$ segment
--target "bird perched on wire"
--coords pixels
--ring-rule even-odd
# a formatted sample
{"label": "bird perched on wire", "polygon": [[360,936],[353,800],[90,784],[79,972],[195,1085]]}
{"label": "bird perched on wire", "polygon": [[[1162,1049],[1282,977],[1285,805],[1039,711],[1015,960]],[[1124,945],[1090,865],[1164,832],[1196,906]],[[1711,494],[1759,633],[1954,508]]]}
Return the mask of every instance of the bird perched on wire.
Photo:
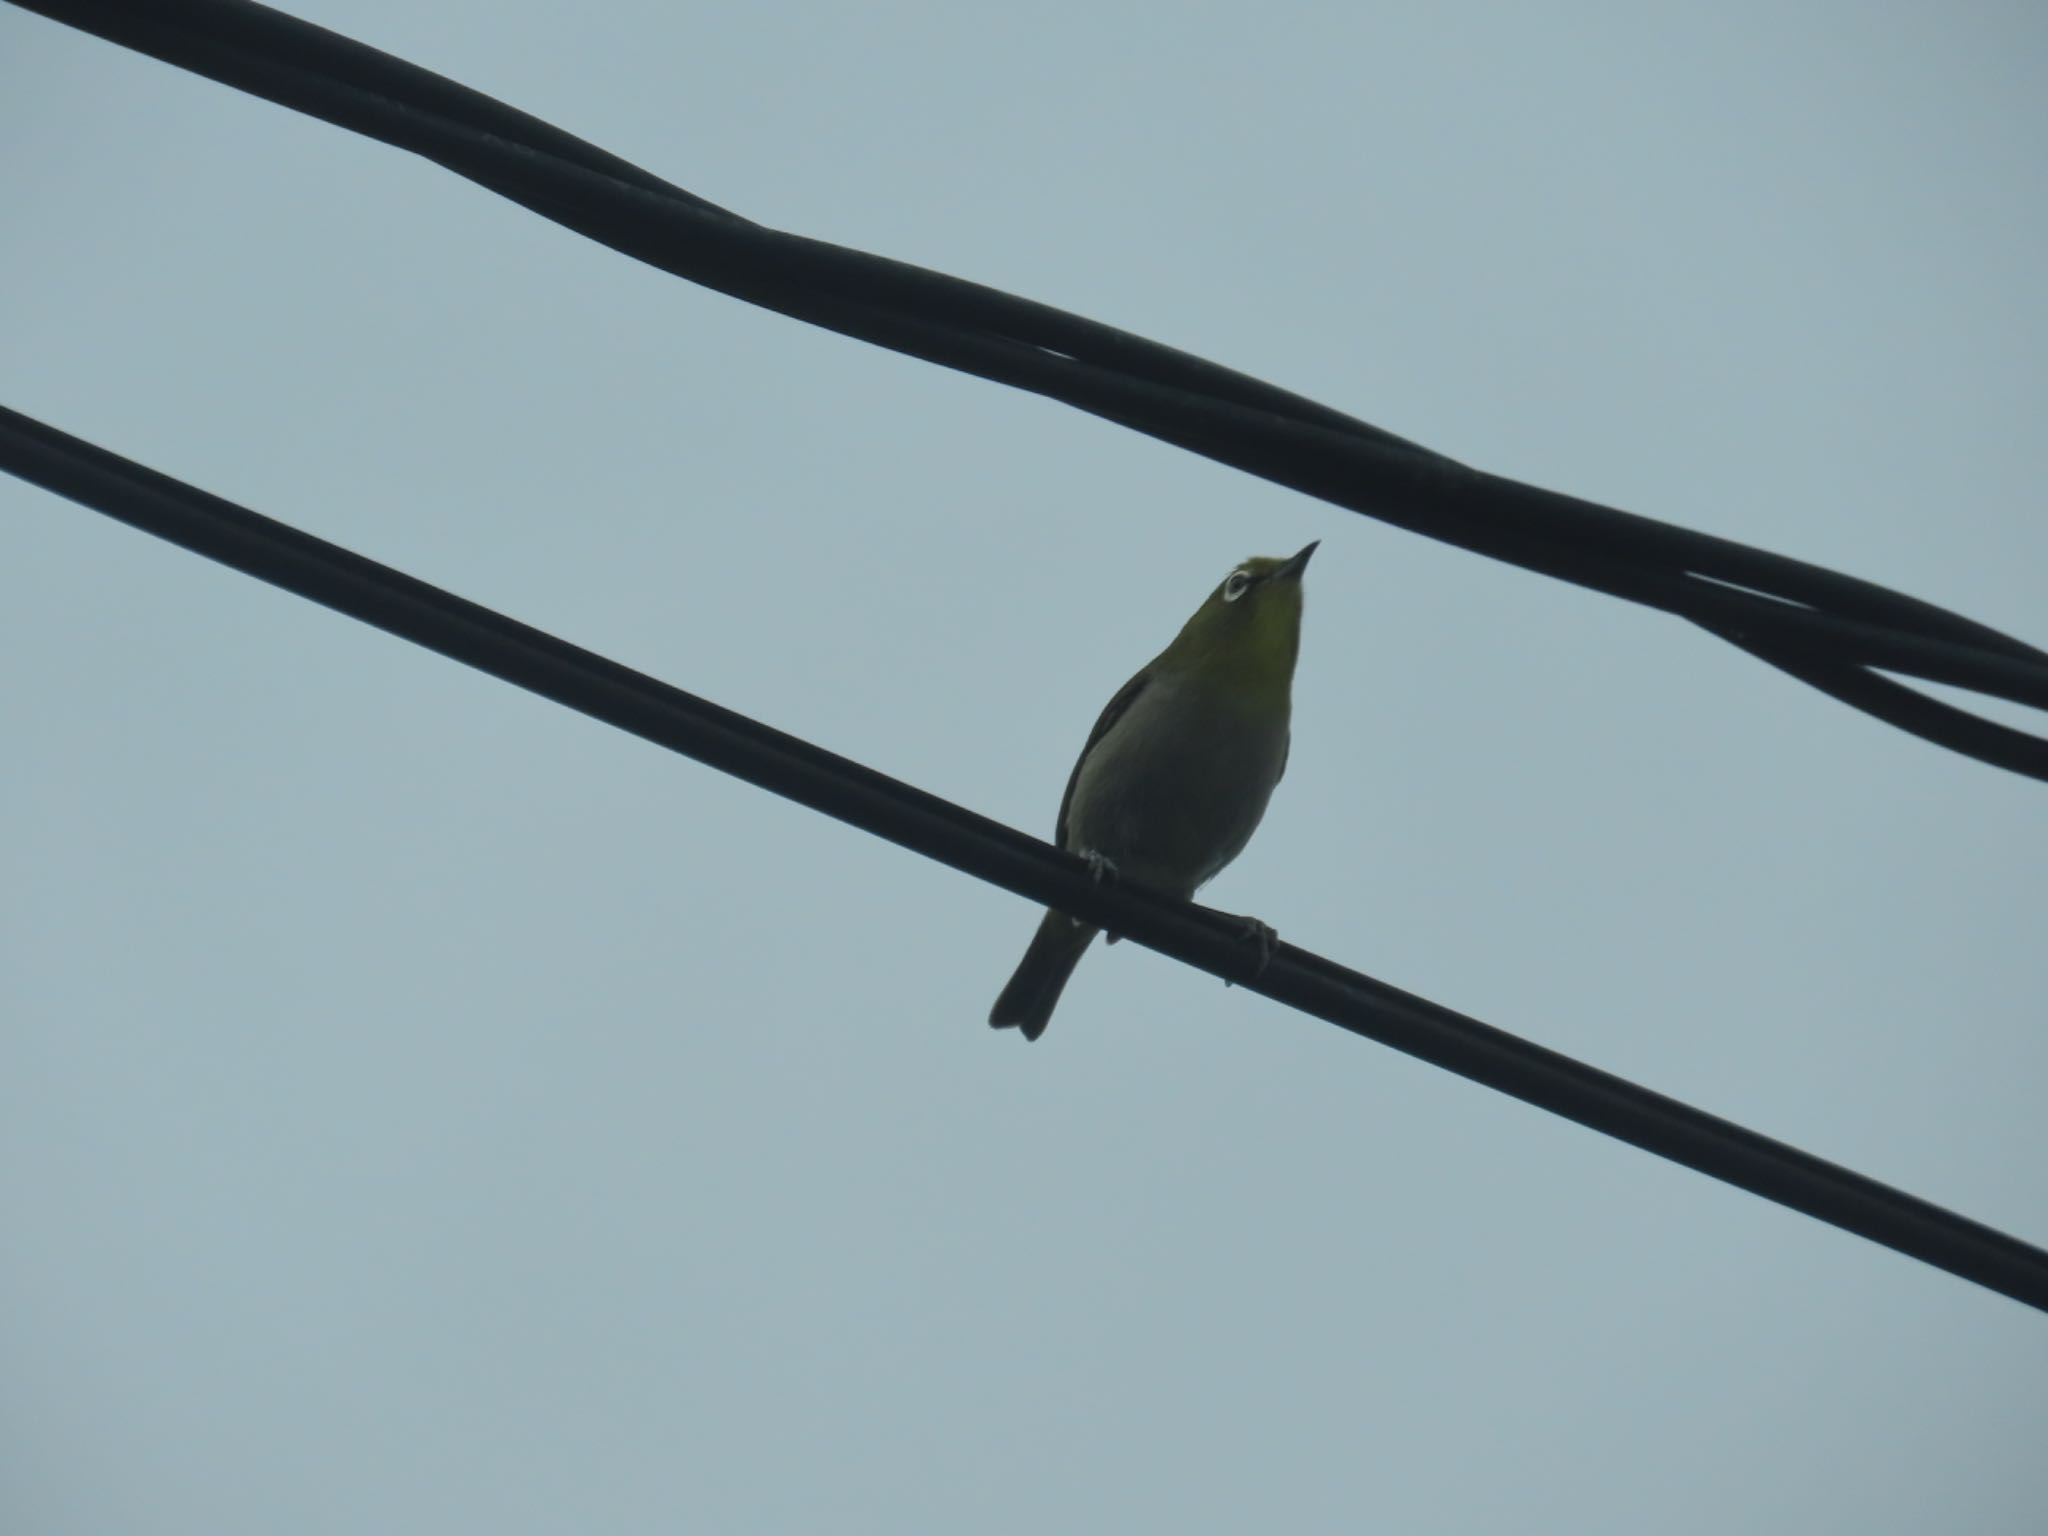
{"label": "bird perched on wire", "polygon": [[[1290,559],[1252,558],[1232,570],[1182,628],[1172,643],[1119,690],[1102,711],[1070,775],[1058,815],[1055,842],[1090,862],[1097,879],[1118,878],[1185,900],[1243,851],[1287,765],[1292,685],[1299,645],[1303,573],[1318,544],[1311,543]],[[990,1025],[1019,1028],[1029,1041],[1040,1037],[1071,973],[1099,929],[1049,909],[1019,966],[992,1008]],[[1247,924],[1264,948],[1272,942],[1271,929]]]}

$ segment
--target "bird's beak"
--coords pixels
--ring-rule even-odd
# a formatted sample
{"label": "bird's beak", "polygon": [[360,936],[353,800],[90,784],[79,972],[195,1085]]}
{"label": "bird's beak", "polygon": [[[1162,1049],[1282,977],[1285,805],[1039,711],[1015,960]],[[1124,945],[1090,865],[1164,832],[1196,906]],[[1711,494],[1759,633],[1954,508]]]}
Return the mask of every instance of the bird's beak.
{"label": "bird's beak", "polygon": [[1273,572],[1273,579],[1299,581],[1307,566],[1311,557],[1319,546],[1319,541],[1313,541]]}

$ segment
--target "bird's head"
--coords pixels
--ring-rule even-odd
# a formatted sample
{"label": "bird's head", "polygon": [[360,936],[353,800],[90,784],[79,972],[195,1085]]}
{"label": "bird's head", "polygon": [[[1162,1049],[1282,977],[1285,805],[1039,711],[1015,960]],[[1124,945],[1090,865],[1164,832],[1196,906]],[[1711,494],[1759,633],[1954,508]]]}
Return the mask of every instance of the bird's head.
{"label": "bird's head", "polygon": [[1193,666],[1278,675],[1284,681],[1291,677],[1298,649],[1303,600],[1302,576],[1319,543],[1312,542],[1290,558],[1252,557],[1234,567],[1185,625],[1163,659]]}

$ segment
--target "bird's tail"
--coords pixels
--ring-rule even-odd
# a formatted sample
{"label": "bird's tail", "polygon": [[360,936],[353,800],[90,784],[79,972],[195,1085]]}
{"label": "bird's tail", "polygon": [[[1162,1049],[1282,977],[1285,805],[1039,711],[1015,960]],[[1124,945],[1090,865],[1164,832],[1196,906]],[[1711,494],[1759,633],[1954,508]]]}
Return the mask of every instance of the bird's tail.
{"label": "bird's tail", "polygon": [[1043,1033],[1071,973],[1099,929],[1079,923],[1058,912],[1048,910],[1020,964],[993,1007],[988,1021],[994,1028],[1019,1027],[1027,1040],[1035,1040]]}

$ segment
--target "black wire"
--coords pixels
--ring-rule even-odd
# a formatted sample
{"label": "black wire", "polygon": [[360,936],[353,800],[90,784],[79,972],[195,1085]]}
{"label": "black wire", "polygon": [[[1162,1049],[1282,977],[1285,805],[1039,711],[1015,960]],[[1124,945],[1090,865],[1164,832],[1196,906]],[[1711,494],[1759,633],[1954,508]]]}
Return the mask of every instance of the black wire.
{"label": "black wire", "polygon": [[1944,1209],[1282,943],[1262,973],[1236,919],[1124,886],[1095,884],[1083,862],[998,823],[318,539],[0,407],[0,468],[133,526],[424,646],[1040,903],[1060,908],[1251,990],[2047,1311],[2048,1252]]}
{"label": "black wire", "polygon": [[245,0],[15,0],[19,5],[428,158],[566,226],[670,272],[799,319],[1065,402],[1212,458],[1418,533],[1680,615],[1836,698],[1948,748],[2037,778],[2048,779],[2048,741],[1935,701],[1876,673],[1880,669],[2048,708],[2048,654],[1972,620],[1842,573],[1474,470],[1320,404],[1190,355],[1052,308],[914,266],[761,227],[502,103],[348,39]]}

